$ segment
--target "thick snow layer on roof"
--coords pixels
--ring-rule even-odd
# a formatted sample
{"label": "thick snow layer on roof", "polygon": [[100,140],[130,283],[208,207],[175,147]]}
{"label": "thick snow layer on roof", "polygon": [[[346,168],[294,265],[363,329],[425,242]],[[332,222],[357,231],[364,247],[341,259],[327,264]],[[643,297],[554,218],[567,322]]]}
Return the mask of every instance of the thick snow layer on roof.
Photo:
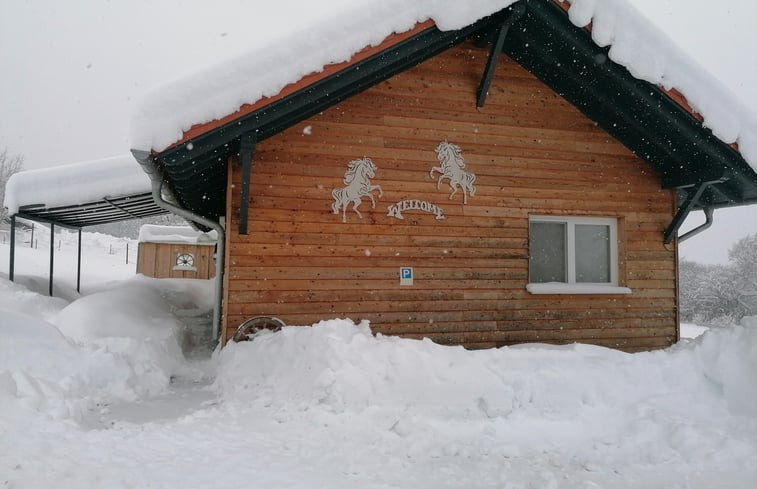
{"label": "thick snow layer on roof", "polygon": [[[253,103],[264,97],[277,95],[287,84],[295,82],[309,74],[322,71],[325,66],[346,61],[363,48],[380,44],[389,34],[407,32],[418,23],[432,18],[441,30],[459,29],[512,4],[516,0],[418,0],[411,2],[403,0],[355,0],[350,2],[322,3],[323,9],[327,9],[311,25],[287,32],[288,26],[283,24],[278,32],[287,33],[266,44],[255,45],[247,52],[197,72],[192,75],[162,86],[140,99],[133,111],[131,122],[131,144],[134,149],[161,151],[180,139],[184,131],[196,124],[208,122],[233,113],[243,105]],[[285,3],[282,8],[290,7]]]}
{"label": "thick snow layer on roof", "polygon": [[[182,133],[194,125],[211,121],[233,113],[242,106],[279,93],[286,85],[297,81],[308,74],[321,71],[327,65],[346,61],[362,48],[379,44],[389,35],[411,29],[416,23],[432,19],[441,30],[459,29],[512,4],[514,0],[419,0],[409,3],[400,0],[359,0],[346,5],[323,7],[330,9],[309,26],[286,33],[287,26],[281,26],[282,35],[267,44],[258,44],[245,53],[158,88],[140,100],[133,111],[131,123],[131,145],[136,149],[161,151],[182,138]],[[624,66],[636,77],[681,91],[695,110],[704,118],[704,124],[726,143],[737,143],[744,158],[757,170],[757,116],[744,107],[726,87],[709,75],[638,11],[629,0],[573,0],[569,14],[574,24],[582,27],[591,22],[593,38],[599,46],[611,46],[610,58]]]}
{"label": "thick snow layer on roof", "polygon": [[205,233],[198,231],[189,226],[172,226],[145,224],[140,227],[138,242],[165,243],[202,244],[214,244],[217,240],[217,235],[216,231]]}
{"label": "thick snow layer on roof", "polygon": [[653,25],[627,0],[572,0],[569,15],[570,20],[581,28],[591,23],[592,39],[601,47],[610,46],[609,57],[617,63],[626,67],[634,77],[657,84],[667,89],[677,89],[683,94],[693,109],[703,117],[703,122],[718,138],[727,143],[738,143],[740,153],[757,172],[757,115],[748,109],[720,82],[708,74],[690,57],[676,48],[665,34]]}
{"label": "thick snow layer on roof", "polygon": [[21,206],[41,204],[49,208],[54,207],[81,204],[100,200],[104,197],[112,198],[150,192],[151,188],[149,177],[144,172],[131,155],[127,155],[36,170],[23,171],[12,175],[7,183],[4,204],[11,214],[17,213]]}

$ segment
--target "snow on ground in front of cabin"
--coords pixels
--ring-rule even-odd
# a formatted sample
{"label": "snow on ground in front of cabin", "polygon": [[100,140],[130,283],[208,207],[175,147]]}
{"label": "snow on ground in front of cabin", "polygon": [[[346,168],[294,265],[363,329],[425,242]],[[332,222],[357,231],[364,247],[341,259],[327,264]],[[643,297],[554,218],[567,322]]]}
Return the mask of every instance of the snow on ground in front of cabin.
{"label": "snow on ground in front of cabin", "polygon": [[[630,354],[588,345],[553,346],[536,344],[480,351],[441,346],[431,342],[372,335],[367,322],[356,325],[347,320],[327,320],[310,327],[287,327],[278,333],[263,333],[251,342],[230,345],[207,361],[188,361],[181,352],[182,328],[170,311],[178,299],[206,308],[213,289],[209,281],[160,280],[118,276],[116,283],[101,279],[84,297],[70,301],[46,297],[0,278],[0,486],[18,488],[142,487],[411,488],[708,488],[751,489],[757,479],[757,318],[740,327],[712,330],[664,351]],[[100,247],[85,248],[85,258],[105,264],[111,255],[96,256]]]}
{"label": "snow on ground in front of cabin", "polygon": [[700,326],[695,324],[689,323],[680,323],[680,337],[684,339],[693,339],[698,337],[705,333],[709,328],[705,326]]}

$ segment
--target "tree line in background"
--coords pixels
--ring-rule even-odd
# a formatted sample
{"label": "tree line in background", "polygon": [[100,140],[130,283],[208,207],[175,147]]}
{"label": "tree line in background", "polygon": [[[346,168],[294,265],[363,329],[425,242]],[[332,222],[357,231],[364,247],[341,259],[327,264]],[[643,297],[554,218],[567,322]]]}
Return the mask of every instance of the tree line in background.
{"label": "tree line in background", "polygon": [[684,260],[679,263],[680,283],[680,299],[681,321],[710,326],[725,326],[738,323],[744,315],[757,315],[757,234],[743,238],[734,244],[729,251],[729,265],[708,265]]}

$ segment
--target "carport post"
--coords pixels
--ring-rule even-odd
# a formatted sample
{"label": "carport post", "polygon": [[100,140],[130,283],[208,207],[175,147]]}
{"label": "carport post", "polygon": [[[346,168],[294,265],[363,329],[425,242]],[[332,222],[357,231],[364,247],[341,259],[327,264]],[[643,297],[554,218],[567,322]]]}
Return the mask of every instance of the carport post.
{"label": "carport post", "polygon": [[80,291],[81,266],[82,239],[82,231],[80,227],[78,230],[78,238],[77,261],[77,284],[76,289],[79,294]]}
{"label": "carport post", "polygon": [[11,224],[10,241],[10,251],[9,274],[9,279],[12,283],[14,280],[15,256],[15,236],[16,222],[16,218],[15,214],[10,217]]}
{"label": "carport post", "polygon": [[49,296],[53,296],[53,286],[54,264],[54,224],[50,223],[50,257],[49,262],[50,266],[49,275]]}

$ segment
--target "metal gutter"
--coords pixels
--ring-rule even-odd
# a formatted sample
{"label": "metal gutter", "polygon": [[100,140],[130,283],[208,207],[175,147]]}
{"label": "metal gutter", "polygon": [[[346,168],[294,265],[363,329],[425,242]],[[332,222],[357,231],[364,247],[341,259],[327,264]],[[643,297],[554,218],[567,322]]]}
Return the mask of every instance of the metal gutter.
{"label": "metal gutter", "polygon": [[218,235],[216,254],[216,271],[214,287],[213,318],[211,337],[213,341],[218,341],[220,331],[222,299],[225,250],[225,230],[222,224],[180,207],[164,199],[163,194],[164,180],[153,160],[152,153],[138,150],[131,150],[132,154],[150,179],[153,199],[156,205],[187,220],[216,231]]}

